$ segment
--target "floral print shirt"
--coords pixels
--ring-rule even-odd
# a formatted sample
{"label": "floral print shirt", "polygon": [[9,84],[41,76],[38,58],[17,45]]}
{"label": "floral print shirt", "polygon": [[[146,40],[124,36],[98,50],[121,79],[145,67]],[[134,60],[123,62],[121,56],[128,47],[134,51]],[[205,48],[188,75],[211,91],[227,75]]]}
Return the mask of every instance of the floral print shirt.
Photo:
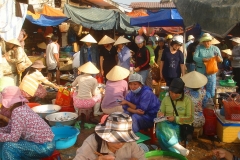
{"label": "floral print shirt", "polygon": [[52,141],[54,137],[54,135],[51,130],[51,129],[48,125],[42,118],[26,105],[24,105],[16,108],[12,111],[11,118],[8,125],[5,127],[0,128],[0,142],[5,142],[9,141],[12,142],[16,142],[21,139],[28,141],[29,141],[42,144],[43,143]]}
{"label": "floral print shirt", "polygon": [[185,87],[185,95],[188,95],[191,99],[194,104],[195,112],[202,112],[204,106],[205,108],[207,101],[207,94],[205,89],[203,88],[197,89],[199,90],[194,90],[190,88]]}

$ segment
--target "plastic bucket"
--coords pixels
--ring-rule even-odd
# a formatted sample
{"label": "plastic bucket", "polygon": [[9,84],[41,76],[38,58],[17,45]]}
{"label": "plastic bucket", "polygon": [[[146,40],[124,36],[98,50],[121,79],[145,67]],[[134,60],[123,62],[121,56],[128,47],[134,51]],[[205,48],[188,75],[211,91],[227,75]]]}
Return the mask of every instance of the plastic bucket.
{"label": "plastic bucket", "polygon": [[36,106],[40,106],[42,104],[38,103],[25,103],[31,108],[32,108]]}
{"label": "plastic bucket", "polygon": [[212,109],[205,108],[203,111],[203,112],[205,119],[205,123],[203,127],[204,133],[206,135],[216,135],[217,127],[217,116],[215,114],[214,110]]}
{"label": "plastic bucket", "polygon": [[152,158],[158,156],[167,156],[171,157],[176,158],[179,160],[187,160],[187,158],[177,153],[168,151],[149,151],[151,152],[147,152],[145,155],[146,158]]}
{"label": "plastic bucket", "polygon": [[80,132],[79,130],[71,126],[67,126],[60,125],[56,126],[51,127],[51,129],[55,136],[54,137],[55,142],[56,144],[56,148],[57,150],[61,149],[65,149],[69,148],[75,144],[77,140],[78,135]]}

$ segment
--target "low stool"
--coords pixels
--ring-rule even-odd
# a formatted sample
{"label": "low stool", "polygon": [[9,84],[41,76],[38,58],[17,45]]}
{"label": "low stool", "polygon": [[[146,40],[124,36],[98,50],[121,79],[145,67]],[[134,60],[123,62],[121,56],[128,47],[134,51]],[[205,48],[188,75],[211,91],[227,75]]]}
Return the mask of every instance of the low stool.
{"label": "low stool", "polygon": [[196,137],[197,138],[203,134],[203,127],[196,127],[195,129],[194,127],[193,137]]}
{"label": "low stool", "polygon": [[141,133],[149,136],[151,139],[150,141],[152,145],[153,144],[158,143],[158,140],[156,136],[156,133],[154,133],[154,127],[153,127],[146,129],[138,131]]}
{"label": "low stool", "polygon": [[41,159],[42,160],[61,160],[60,152],[56,150],[55,150],[51,156]]}
{"label": "low stool", "polygon": [[83,116],[81,115],[85,115],[85,121],[89,121],[90,118],[93,113],[93,107],[91,108],[78,108],[78,116],[82,118],[80,119],[83,120]]}

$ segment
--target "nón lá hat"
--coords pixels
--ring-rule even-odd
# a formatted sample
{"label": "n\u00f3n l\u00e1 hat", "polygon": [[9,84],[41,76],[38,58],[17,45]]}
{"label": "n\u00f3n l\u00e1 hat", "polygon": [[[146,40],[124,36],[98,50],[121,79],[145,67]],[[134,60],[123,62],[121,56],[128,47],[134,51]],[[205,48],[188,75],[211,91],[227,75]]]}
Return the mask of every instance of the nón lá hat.
{"label": "n\u00f3n l\u00e1 hat", "polygon": [[115,40],[114,40],[108,36],[106,34],[98,43],[99,45],[110,44],[115,42]]}
{"label": "n\u00f3n l\u00e1 hat", "polygon": [[97,43],[97,41],[89,34],[87,35],[80,40],[80,41],[85,42],[93,43]]}
{"label": "n\u00f3n l\u00e1 hat", "polygon": [[117,81],[122,80],[129,76],[130,72],[129,70],[124,68],[120,66],[115,66],[107,73],[106,78],[111,81]]}
{"label": "n\u00f3n l\u00e1 hat", "polygon": [[122,36],[120,36],[116,41],[114,44],[115,45],[127,43],[131,42],[130,41]]}
{"label": "n\u00f3n l\u00e1 hat", "polygon": [[99,73],[99,71],[92,62],[88,62],[84,64],[77,69],[81,72],[82,72],[90,74],[95,74]]}
{"label": "n\u00f3n l\u00e1 hat", "polygon": [[207,77],[204,75],[196,71],[191,71],[193,72],[190,72],[181,77],[181,78],[185,84],[186,87],[191,88],[200,88],[204,86],[205,84],[206,86],[207,81]]}

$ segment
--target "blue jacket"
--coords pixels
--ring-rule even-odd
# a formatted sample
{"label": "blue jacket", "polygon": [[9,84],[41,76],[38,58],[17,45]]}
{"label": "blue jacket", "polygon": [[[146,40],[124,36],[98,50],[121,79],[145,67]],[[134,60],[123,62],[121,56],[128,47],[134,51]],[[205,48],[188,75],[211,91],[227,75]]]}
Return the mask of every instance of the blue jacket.
{"label": "blue jacket", "polygon": [[[96,44],[92,44],[91,49],[90,47],[91,52],[91,56],[92,62],[98,69],[99,67],[100,60],[99,57],[99,52],[98,48]],[[85,43],[81,48],[80,53],[80,66],[88,62],[88,55],[87,50],[88,52],[88,48]]]}
{"label": "blue jacket", "polygon": [[[154,94],[152,91],[152,89],[147,86],[143,86],[140,91],[140,92],[136,94],[132,92],[130,92],[127,94],[125,99],[130,102],[136,105],[136,108],[145,111],[144,117],[150,121],[153,121],[154,118],[156,118],[158,112],[160,107],[160,102],[158,98]],[[123,109],[126,111],[128,107],[127,105],[123,105]]]}

